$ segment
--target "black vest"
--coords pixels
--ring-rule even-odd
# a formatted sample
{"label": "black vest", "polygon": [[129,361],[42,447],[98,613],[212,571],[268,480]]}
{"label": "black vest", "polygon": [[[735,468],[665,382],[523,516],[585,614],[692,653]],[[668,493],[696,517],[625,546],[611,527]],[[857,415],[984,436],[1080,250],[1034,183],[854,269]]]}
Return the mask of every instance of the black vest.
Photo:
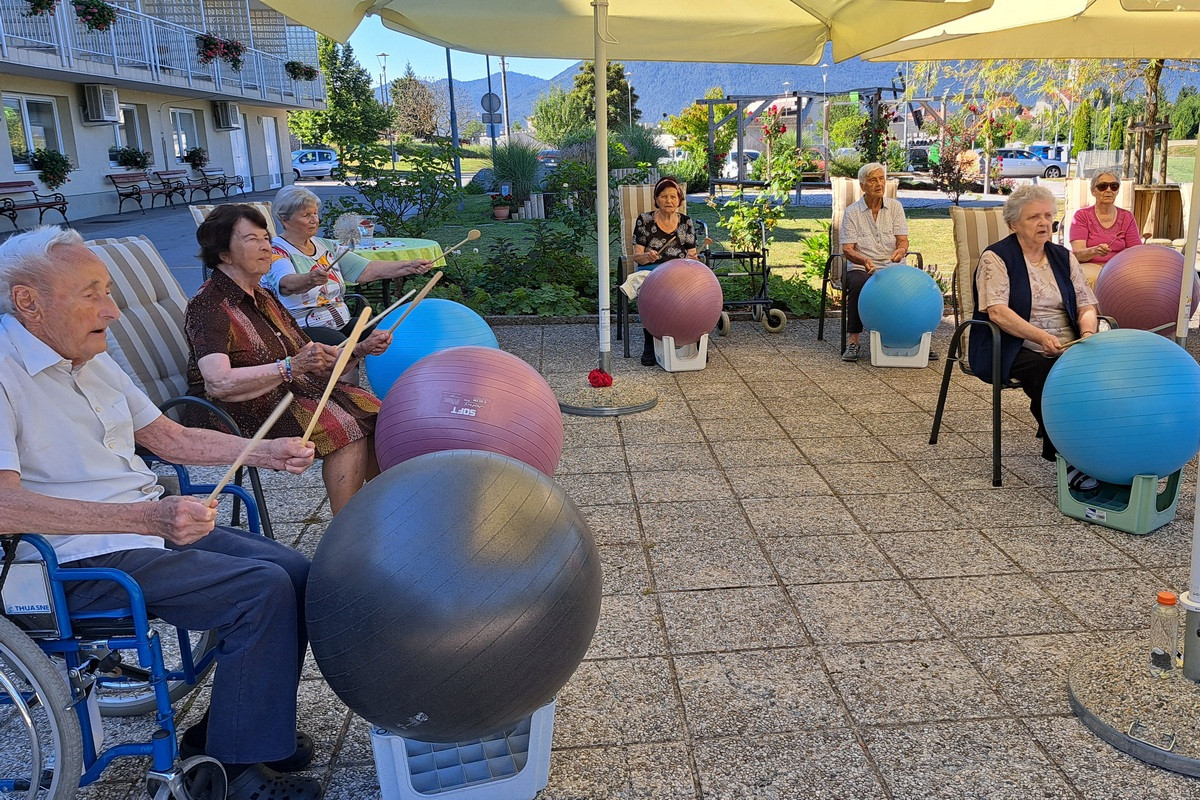
{"label": "black vest", "polygon": [[[1032,309],[1032,293],[1026,261],[1015,233],[986,248],[1003,259],[1009,278],[1009,308],[1028,322]],[[1078,336],[1077,316],[1078,312],[1075,290],[1070,278],[1070,252],[1062,246],[1046,243],[1045,252],[1063,300],[1065,310]],[[972,373],[987,383],[991,383],[993,370],[991,329],[985,326],[973,326],[968,341],[969,361]],[[1001,380],[1008,380],[1013,363],[1023,344],[1023,339],[1001,331]],[[979,306],[977,281],[972,277],[972,291],[975,308],[973,320],[988,320],[988,316]]]}

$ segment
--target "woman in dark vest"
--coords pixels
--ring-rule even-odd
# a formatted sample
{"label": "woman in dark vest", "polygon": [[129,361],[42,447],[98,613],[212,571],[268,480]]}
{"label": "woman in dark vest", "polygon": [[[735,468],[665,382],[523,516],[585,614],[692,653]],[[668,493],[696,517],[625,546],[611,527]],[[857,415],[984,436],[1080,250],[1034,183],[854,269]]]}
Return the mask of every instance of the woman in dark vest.
{"label": "woman in dark vest", "polygon": [[[1056,208],[1055,198],[1046,188],[1025,185],[1010,196],[1004,207],[1004,219],[1013,234],[987,248],[980,260],[974,278],[975,319],[993,321],[1001,330],[1001,379],[1017,379],[1030,399],[1030,407],[1043,435],[1042,457],[1054,461],[1057,452],[1042,424],[1041,397],[1046,378],[1065,343],[1097,333],[1098,319],[1097,301],[1075,256],[1070,250],[1050,242]],[[973,373],[989,383],[993,374],[991,330],[977,326],[969,339],[970,362]],[[1097,487],[1099,482],[1071,467],[1069,474],[1072,487],[1086,491]]]}

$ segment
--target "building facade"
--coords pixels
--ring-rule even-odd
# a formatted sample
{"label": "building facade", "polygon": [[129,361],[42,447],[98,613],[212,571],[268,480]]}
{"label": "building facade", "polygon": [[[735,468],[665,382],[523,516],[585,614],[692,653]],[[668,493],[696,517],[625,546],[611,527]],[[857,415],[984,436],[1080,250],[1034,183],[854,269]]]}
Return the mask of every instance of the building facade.
{"label": "building facade", "polygon": [[[35,180],[38,192],[48,192],[31,163],[33,151],[44,148],[64,153],[73,164],[69,182],[57,189],[69,198],[71,219],[115,212],[119,200],[107,175],[128,171],[116,162],[116,149],[131,146],[149,153],[148,171],[190,169],[183,156],[197,146],[206,149],[210,165],[242,177],[248,190],[268,190],[292,181],[287,110],[325,108],[324,76],[306,81],[298,65],[317,68],[316,34],[255,0],[0,0],[0,95],[10,146],[0,146],[0,181]],[[90,28],[86,18],[100,3],[111,24],[98,31]],[[21,212],[20,227],[36,224],[36,212]]]}

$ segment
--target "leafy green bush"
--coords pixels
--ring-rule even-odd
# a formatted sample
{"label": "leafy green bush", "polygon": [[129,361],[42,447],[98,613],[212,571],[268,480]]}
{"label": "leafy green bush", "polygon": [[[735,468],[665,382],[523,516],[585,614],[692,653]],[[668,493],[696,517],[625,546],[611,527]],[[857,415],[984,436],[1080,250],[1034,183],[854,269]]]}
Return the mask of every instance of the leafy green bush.
{"label": "leafy green bush", "polygon": [[777,275],[771,275],[769,282],[769,294],[776,304],[782,304],[793,314],[800,317],[812,318],[818,315],[820,308],[820,291],[812,286],[808,280],[801,276],[790,276],[785,278]]}
{"label": "leafy green bush", "polygon": [[412,148],[404,154],[411,168],[404,170],[392,170],[387,146],[373,145],[347,147],[335,176],[362,195],[340,195],[326,205],[323,223],[327,231],[332,231],[338,217],[346,213],[356,213],[372,217],[384,226],[390,235],[418,237],[445,221],[451,214],[461,192],[453,173],[453,147],[443,146]]}
{"label": "leafy green bush", "polygon": [[537,186],[540,163],[537,158],[539,150],[534,147],[517,142],[510,141],[496,149],[493,164],[497,190],[501,184],[510,184],[511,193],[519,203],[528,199]]}
{"label": "leafy green bush", "polygon": [[689,157],[677,162],[661,165],[659,169],[660,175],[673,177],[685,187],[685,191],[702,191],[707,192],[709,178],[703,162]]}
{"label": "leafy green bush", "polygon": [[768,188],[755,196],[754,201],[746,202],[740,189],[733,194],[730,199],[719,205],[711,197],[707,204],[716,211],[720,225],[728,231],[734,249],[740,251],[756,251],[761,249],[760,237],[765,230],[767,247],[773,242],[773,228],[786,212],[787,195]]}
{"label": "leafy green bush", "polygon": [[833,157],[830,162],[830,176],[857,178],[858,171],[861,167],[863,163],[857,154],[852,156]]}
{"label": "leafy green bush", "polygon": [[616,136],[625,147],[631,160],[636,163],[656,164],[658,159],[667,155],[667,151],[658,144],[655,134],[652,130],[641,125],[634,125],[622,129]]}
{"label": "leafy green bush", "polygon": [[518,287],[512,290],[495,294],[487,302],[483,313],[502,315],[579,316],[595,311],[595,304],[587,305],[581,299],[578,292],[570,286],[559,284],[544,284],[536,287]]}

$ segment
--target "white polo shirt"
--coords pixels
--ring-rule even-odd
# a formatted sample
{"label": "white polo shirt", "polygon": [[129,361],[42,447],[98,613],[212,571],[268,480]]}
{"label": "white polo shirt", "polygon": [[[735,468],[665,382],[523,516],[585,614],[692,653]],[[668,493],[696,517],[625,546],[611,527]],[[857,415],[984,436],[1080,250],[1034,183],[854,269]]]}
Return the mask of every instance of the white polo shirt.
{"label": "white polo shirt", "polygon": [[[156,500],[162,492],[153,473],[134,451],[134,432],[157,419],[161,412],[105,352],[76,369],[49,346],[28,332],[13,315],[0,315],[0,470],[19,472],[22,488],[51,497],[99,502],[124,503]],[[161,537],[115,532],[109,533],[49,536],[59,560],[65,562],[122,550],[165,546]],[[21,557],[37,557],[32,547],[22,544]]]}
{"label": "white polo shirt", "polygon": [[[849,206],[844,213],[839,234],[840,244],[855,244],[860,252],[880,267],[888,263],[896,247],[896,236],[908,236],[908,230],[902,205],[897,200],[885,197],[877,219],[866,205],[864,197]],[[863,265],[847,263],[848,270],[864,270]]]}

